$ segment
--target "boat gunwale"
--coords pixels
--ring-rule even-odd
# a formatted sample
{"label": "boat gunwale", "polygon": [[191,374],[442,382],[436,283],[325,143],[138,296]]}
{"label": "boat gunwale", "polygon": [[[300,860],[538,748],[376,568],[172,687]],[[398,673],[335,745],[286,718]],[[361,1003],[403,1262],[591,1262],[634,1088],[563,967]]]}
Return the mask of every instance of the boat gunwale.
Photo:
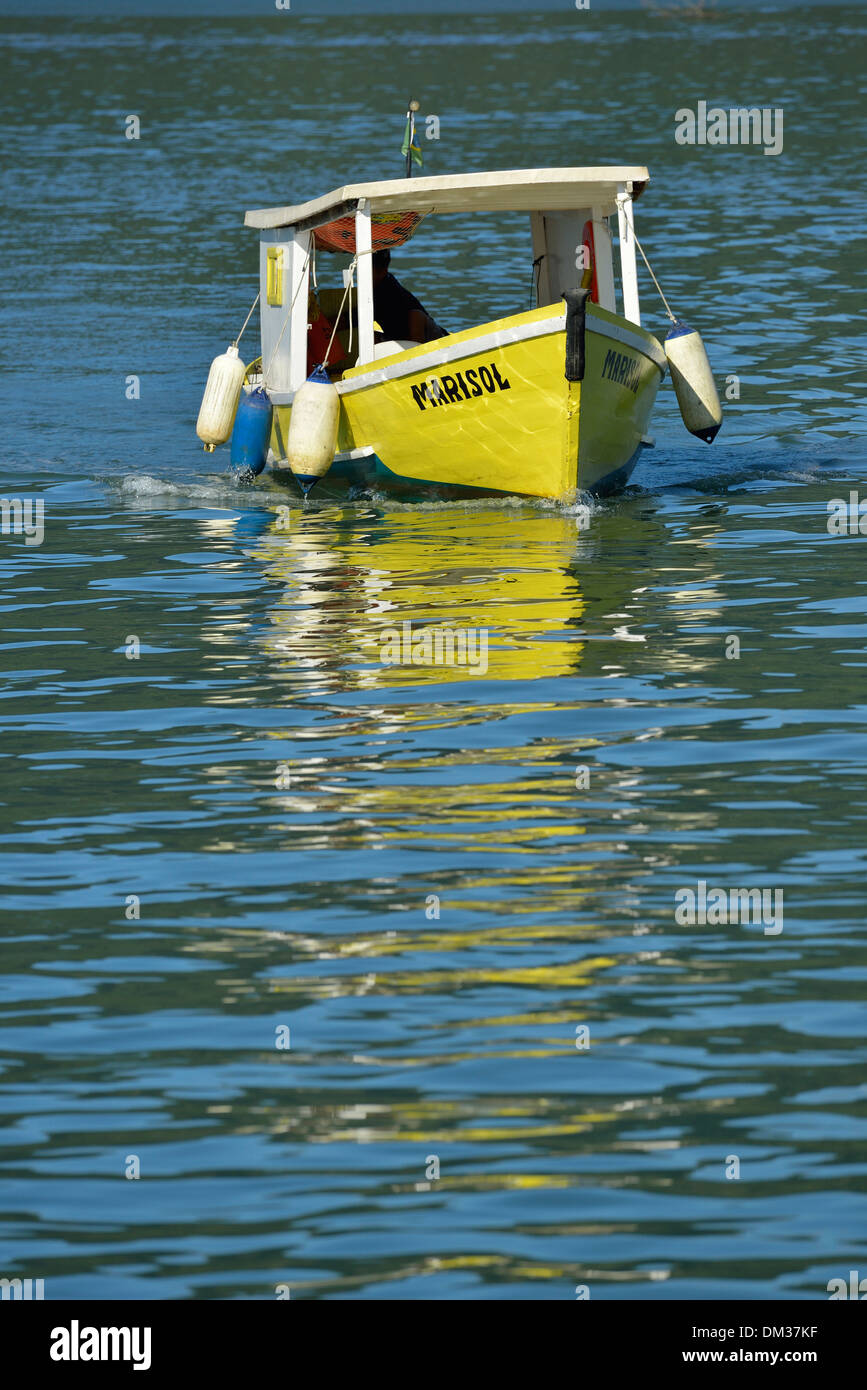
{"label": "boat gunwale", "polygon": [[[347,395],[411,375],[434,370],[469,356],[565,331],[566,310],[542,318],[543,311],[554,306],[541,306],[541,308],[482,324],[428,344],[420,344],[401,353],[350,368],[342,380],[334,384],[340,396]],[[661,344],[649,331],[590,302],[587,307],[586,330],[633,348],[653,363],[664,378],[667,360]],[[295,391],[268,390],[273,405],[290,405]]]}

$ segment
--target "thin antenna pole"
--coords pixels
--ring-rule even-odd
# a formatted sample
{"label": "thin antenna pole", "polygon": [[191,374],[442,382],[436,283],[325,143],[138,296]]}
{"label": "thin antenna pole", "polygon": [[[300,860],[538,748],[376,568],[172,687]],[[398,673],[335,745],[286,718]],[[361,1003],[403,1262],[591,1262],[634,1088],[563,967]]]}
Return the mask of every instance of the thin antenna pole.
{"label": "thin antenna pole", "polygon": [[406,170],[405,175],[408,179],[412,177],[412,148],[415,138],[415,113],[419,110],[420,106],[419,100],[411,99],[409,103],[407,112],[408,132],[408,140],[406,154]]}

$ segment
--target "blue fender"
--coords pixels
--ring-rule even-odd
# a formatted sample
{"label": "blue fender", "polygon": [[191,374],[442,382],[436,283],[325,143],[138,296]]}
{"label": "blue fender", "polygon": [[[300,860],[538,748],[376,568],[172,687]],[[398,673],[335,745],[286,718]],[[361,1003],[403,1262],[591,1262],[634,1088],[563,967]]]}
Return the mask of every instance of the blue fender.
{"label": "blue fender", "polygon": [[242,392],[237,411],[231,438],[230,455],[231,468],[246,476],[258,476],[265,467],[271,430],[272,406],[267,393],[260,387],[248,393]]}

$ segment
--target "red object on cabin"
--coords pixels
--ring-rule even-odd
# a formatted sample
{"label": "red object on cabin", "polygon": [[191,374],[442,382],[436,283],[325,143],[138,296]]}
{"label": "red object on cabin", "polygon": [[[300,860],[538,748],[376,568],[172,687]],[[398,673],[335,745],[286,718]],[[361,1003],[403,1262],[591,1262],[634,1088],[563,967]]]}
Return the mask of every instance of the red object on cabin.
{"label": "red object on cabin", "polygon": [[[329,353],[328,346],[331,336],[333,325],[321,311],[312,322],[308,331],[307,372],[309,376],[315,366],[324,363],[328,366],[334,365],[342,360],[346,355],[336,335]],[[327,363],[325,355],[328,351]]]}

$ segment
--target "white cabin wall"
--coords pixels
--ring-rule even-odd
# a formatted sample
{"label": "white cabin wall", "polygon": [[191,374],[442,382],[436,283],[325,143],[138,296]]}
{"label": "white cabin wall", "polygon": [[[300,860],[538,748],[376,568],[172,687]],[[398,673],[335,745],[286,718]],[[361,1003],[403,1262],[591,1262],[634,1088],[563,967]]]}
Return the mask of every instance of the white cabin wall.
{"label": "white cabin wall", "polygon": [[601,208],[583,209],[530,214],[533,246],[533,259],[544,253],[539,280],[539,305],[552,304],[562,300],[564,291],[580,286],[583,271],[576,263],[579,258],[584,226],[588,220],[594,220],[599,298],[601,307],[616,312],[612,247],[607,225]]}
{"label": "white cabin wall", "polygon": [[[265,231],[260,238],[260,314],[262,359],[266,385],[270,390],[284,393],[296,391],[307,377],[307,367],[309,266],[308,261],[312,232],[297,233],[291,227]],[[267,301],[267,278],[268,250],[272,247],[283,247],[283,289],[281,303],[272,305]]]}
{"label": "white cabin wall", "polygon": [[590,214],[590,209],[576,211],[544,213],[547,250],[546,260],[550,298],[548,302],[557,302],[562,299],[565,290],[575,288],[580,285],[583,272],[576,264],[580,250],[583,227]]}
{"label": "white cabin wall", "polygon": [[538,257],[542,258],[539,266],[535,267],[534,273],[538,280],[537,307],[554,302],[550,290],[547,257],[547,245],[544,214],[535,212],[530,215],[531,224],[532,256],[534,264]]}

